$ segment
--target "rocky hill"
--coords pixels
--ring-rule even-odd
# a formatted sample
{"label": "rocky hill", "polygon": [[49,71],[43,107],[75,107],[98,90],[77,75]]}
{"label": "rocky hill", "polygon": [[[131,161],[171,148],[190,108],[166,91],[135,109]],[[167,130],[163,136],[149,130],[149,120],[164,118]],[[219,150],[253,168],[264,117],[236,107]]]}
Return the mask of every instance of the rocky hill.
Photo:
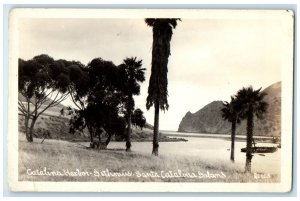
{"label": "rocky hill", "polygon": [[180,123],[178,131],[181,132],[191,132],[210,133],[226,133],[230,131],[231,124],[227,122],[222,120],[221,112],[220,111],[222,107],[222,101],[213,101],[201,109],[197,112],[193,114],[191,112],[187,112],[185,116]]}
{"label": "rocky hill", "polygon": [[[178,130],[180,132],[185,132],[208,133],[218,133],[229,134],[231,130],[231,123],[227,121],[223,120],[221,115],[222,101],[213,101],[195,113],[187,112],[180,123]],[[254,131],[255,135],[268,136],[281,136],[281,82],[277,82],[263,90],[267,95],[265,96],[265,100],[269,105],[267,113],[265,114],[265,118],[262,120],[255,119],[255,126]],[[246,135],[246,122],[245,120],[240,123],[237,127],[237,134],[242,135]]]}

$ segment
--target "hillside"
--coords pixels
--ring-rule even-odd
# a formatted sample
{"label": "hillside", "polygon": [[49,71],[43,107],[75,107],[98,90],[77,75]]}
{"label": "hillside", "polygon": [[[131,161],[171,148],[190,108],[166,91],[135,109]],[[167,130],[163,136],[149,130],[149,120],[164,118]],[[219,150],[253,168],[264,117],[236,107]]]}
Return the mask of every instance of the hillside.
{"label": "hillside", "polygon": [[[90,140],[88,131],[85,128],[84,132],[77,132],[73,135],[74,134],[69,133],[69,119],[65,117],[59,116],[55,116],[44,114],[46,115],[42,115],[38,118],[34,128],[35,128],[34,137],[37,138],[43,138],[44,132],[49,130],[50,134],[50,139],[56,139],[70,141],[84,141],[88,142]],[[132,127],[132,132],[131,137],[132,141],[153,141],[153,131],[150,124],[147,124],[143,131],[138,128]],[[160,142],[175,141],[186,141],[185,139],[179,138],[168,137],[162,134],[161,133],[160,138]],[[19,132],[25,133],[24,119],[23,115],[19,114]],[[113,136],[112,141],[116,140]]]}
{"label": "hillside", "polygon": [[[45,131],[50,131],[50,139],[55,139],[71,141],[89,141],[89,133],[85,128],[84,132],[78,132],[73,135],[69,133],[69,116],[62,116],[59,111],[66,106],[59,104],[46,110],[37,120],[34,129],[34,138],[43,138]],[[145,129],[141,130],[134,127],[132,129],[132,133],[131,137],[132,141],[152,141],[153,137],[153,126],[146,122]],[[20,132],[25,133],[25,128],[24,124],[25,120],[21,112],[19,112],[18,123],[18,127]],[[184,139],[178,138],[171,138],[164,135],[160,135],[160,141],[185,141]],[[40,110],[46,107],[46,105],[50,103],[51,99],[47,99],[46,103],[42,106]],[[26,101],[24,97],[19,93],[19,99],[24,102]]]}
{"label": "hillside", "polygon": [[[44,115],[59,116],[60,114],[61,109],[67,107],[61,104],[59,104],[54,107],[51,107],[48,109],[43,113]],[[40,112],[43,109],[52,102],[52,100],[48,98],[46,98],[46,100],[44,104],[43,104],[39,110]],[[25,103],[25,106],[27,102],[26,101],[25,97],[23,96],[19,93],[18,95],[18,99],[22,101],[24,105]],[[32,98],[31,102],[34,102],[34,98]],[[34,105],[30,104],[32,110],[33,107],[33,106]]]}
{"label": "hillside", "polygon": [[[186,132],[209,133],[218,133],[229,134],[231,129],[231,123],[223,120],[221,115],[222,101],[213,101],[195,113],[187,112],[180,123],[178,130],[180,132]],[[262,91],[267,93],[264,100],[269,104],[268,110],[263,120],[259,120],[255,118],[255,126],[254,131],[255,135],[268,136],[281,136],[281,82],[276,82]],[[246,121],[242,121],[240,125],[237,126],[237,135],[245,135],[246,127]]]}

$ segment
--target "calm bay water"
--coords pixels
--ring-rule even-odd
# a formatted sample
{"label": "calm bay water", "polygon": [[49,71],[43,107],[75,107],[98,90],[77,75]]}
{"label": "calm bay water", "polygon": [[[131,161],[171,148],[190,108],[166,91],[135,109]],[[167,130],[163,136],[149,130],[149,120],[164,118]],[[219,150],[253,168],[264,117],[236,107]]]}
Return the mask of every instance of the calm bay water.
{"label": "calm bay water", "polygon": [[[231,136],[227,134],[215,134],[197,133],[188,133],[173,131],[160,131],[164,134],[168,136],[183,137],[204,137],[221,138],[226,138],[230,139]],[[260,136],[254,136],[255,138],[260,139],[272,139],[272,137]],[[245,139],[246,139],[246,136],[244,135],[236,135],[236,138]]]}
{"label": "calm bay water", "polygon": [[[184,133],[180,133],[168,131],[163,131],[164,135],[168,135],[171,137],[177,136],[188,140],[189,141],[169,142],[159,142],[159,154],[166,157],[175,157],[197,158],[215,166],[230,164],[230,149],[231,143],[229,135],[222,135],[218,134],[216,135],[206,134]],[[279,148],[276,152],[263,154],[264,155],[254,154],[252,161],[252,172],[263,173],[280,174],[281,151]],[[246,157],[245,153],[241,152],[241,148],[246,147],[246,141],[236,141],[235,146],[235,164],[239,169],[244,170]],[[152,142],[132,142],[132,151],[135,152],[145,154],[151,154],[152,150]],[[108,145],[108,149],[125,149],[125,142],[112,142]],[[267,143],[257,143],[257,146],[277,146],[277,144]],[[240,136],[241,138],[245,138],[245,136]]]}

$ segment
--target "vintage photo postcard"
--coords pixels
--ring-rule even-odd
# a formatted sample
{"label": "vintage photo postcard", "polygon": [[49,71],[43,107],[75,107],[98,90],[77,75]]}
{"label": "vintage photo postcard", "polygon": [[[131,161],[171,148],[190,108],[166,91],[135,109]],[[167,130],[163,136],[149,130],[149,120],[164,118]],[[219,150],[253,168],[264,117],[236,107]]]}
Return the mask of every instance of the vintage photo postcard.
{"label": "vintage photo postcard", "polygon": [[289,192],[292,187],[293,92],[294,12],[289,10],[239,10],[163,9],[26,9],[11,9],[9,17],[9,74],[8,179],[10,191],[51,192]]}

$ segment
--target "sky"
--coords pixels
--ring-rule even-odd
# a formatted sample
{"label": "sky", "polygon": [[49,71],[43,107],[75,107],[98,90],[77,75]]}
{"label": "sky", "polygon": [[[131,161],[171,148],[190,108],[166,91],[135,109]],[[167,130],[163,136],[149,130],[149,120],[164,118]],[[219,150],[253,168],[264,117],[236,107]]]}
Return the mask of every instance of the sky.
{"label": "sky", "polygon": [[[255,88],[265,88],[272,84],[281,80],[281,70],[284,66],[282,60],[283,44],[286,43],[288,31],[284,21],[265,15],[255,18],[202,18],[192,19],[183,17],[174,31],[171,41],[171,54],[169,58],[168,73],[169,110],[160,113],[160,130],[177,130],[181,120],[188,111],[194,113],[209,103],[215,100],[229,101],[231,95],[235,94],[240,88],[252,85]],[[147,26],[142,18],[131,19],[108,19],[98,18],[88,19],[79,17],[75,19],[67,18],[22,18],[18,22],[19,57],[26,60],[40,54],[47,54],[55,59],[76,60],[86,64],[93,59],[100,57],[104,60],[108,60],[119,66],[126,57],[136,57],[143,60],[143,66],[146,70],[146,80],[141,85],[141,94],[134,97],[136,106],[143,110],[148,123],[153,124],[154,120],[154,109],[146,110],[146,102],[147,92],[151,70],[152,36],[152,28]],[[62,104],[68,105],[72,104],[69,99]]]}

